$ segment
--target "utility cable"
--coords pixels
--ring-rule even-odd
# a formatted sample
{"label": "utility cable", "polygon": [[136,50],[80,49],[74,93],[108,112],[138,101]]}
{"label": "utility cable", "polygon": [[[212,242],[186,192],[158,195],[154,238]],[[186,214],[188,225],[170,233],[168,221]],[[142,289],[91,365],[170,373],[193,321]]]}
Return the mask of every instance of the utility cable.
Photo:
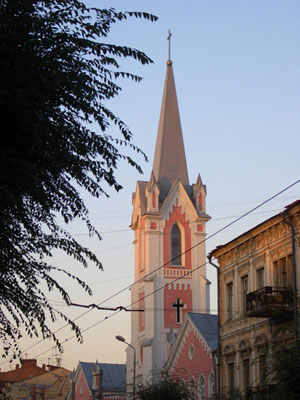
{"label": "utility cable", "polygon": [[[245,213],[240,216],[233,221],[227,224],[206,238],[197,243],[189,249],[180,254],[183,255],[195,248],[207,240],[213,237],[226,229],[235,223],[248,215],[254,211],[286,191],[300,182],[300,179],[290,185],[286,187],[277,193]],[[159,270],[168,264],[173,260],[178,257],[178,256],[162,265],[150,273],[141,278],[132,284],[121,290],[116,293],[100,303],[100,305],[110,300],[119,294],[126,290],[127,290]],[[119,310],[99,321],[87,328],[81,333],[83,333],[110,318],[120,312]],[[144,298],[148,297],[163,289],[165,285],[144,296]],[[200,269],[208,263],[205,263],[188,272],[188,273]],[[140,301],[142,299],[138,299],[138,300],[126,306],[126,308],[131,307]],[[174,283],[186,275],[182,275],[169,283],[170,284]],[[75,335],[65,340],[62,344],[69,340],[70,340],[77,336]],[[83,315],[87,314],[92,309],[90,309],[83,314]],[[68,326],[67,323],[64,327]],[[79,316],[77,319],[81,317]],[[62,328],[58,329],[61,330]]]}
{"label": "utility cable", "polygon": [[[200,245],[223,231],[240,220],[248,215],[265,204],[269,202],[273,199],[277,197],[282,193],[299,183],[300,179],[293,183],[253,208],[235,219],[235,220],[227,224],[191,247],[188,249],[180,253],[180,256],[184,255]],[[178,258],[178,254],[177,256],[169,260],[149,273],[145,275],[136,281],[132,284],[122,289],[105,300],[101,304],[105,302],[110,300],[124,291],[130,289],[134,286],[155,273],[173,261]],[[208,263],[206,263],[197,267],[192,270],[187,272],[169,283],[173,283],[192,272],[202,267]],[[153,292],[148,294],[147,297],[157,292],[160,288]],[[133,305],[131,303],[128,307]]]}
{"label": "utility cable", "polygon": [[[187,253],[197,247],[204,242],[220,233],[240,220],[244,218],[253,212],[269,202],[294,186],[300,182],[300,179],[299,179],[278,192],[248,211],[244,213],[233,221],[227,224],[215,232],[183,252],[179,255],[183,255]],[[117,296],[126,290],[130,289],[135,285],[139,283],[147,277],[152,275],[167,265],[174,260],[178,258],[177,256],[160,266],[151,272],[152,273],[147,274],[132,284],[127,286],[116,293],[112,295],[98,304],[99,306]],[[83,330],[82,333],[83,333],[110,318],[120,312],[120,309],[112,314],[97,322],[91,326]],[[42,338],[41,340],[25,349],[24,351],[27,351],[32,348],[44,341]],[[91,308],[85,312],[77,317],[73,320],[74,322],[85,315],[91,311]],[[158,291],[165,287],[165,285],[148,294],[145,298],[156,293]],[[69,325],[65,323],[65,325],[58,329],[53,333],[57,333]],[[62,342],[62,344],[66,343],[69,339],[70,340],[77,336],[73,334],[73,336],[69,338]],[[182,278],[184,275],[175,279],[168,284],[171,284]],[[38,355],[37,357],[51,350],[53,347]],[[137,303],[139,300],[131,304],[126,307],[127,308]],[[193,271],[202,267],[207,263],[195,268]],[[9,361],[5,361],[2,365]]]}

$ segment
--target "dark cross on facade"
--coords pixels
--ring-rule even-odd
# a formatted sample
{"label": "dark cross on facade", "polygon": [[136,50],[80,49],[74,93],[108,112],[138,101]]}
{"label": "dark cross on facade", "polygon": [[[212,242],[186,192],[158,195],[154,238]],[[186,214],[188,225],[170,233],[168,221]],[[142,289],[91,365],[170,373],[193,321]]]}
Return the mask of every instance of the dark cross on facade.
{"label": "dark cross on facade", "polygon": [[168,44],[168,60],[171,61],[171,38],[172,34],[170,30],[168,30],[168,35],[167,39],[169,43]]}
{"label": "dark cross on facade", "polygon": [[176,308],[176,317],[177,323],[180,323],[181,321],[180,314],[181,316],[180,309],[184,307],[184,304],[180,303],[180,299],[178,297],[175,304],[174,302],[172,305],[173,308]]}

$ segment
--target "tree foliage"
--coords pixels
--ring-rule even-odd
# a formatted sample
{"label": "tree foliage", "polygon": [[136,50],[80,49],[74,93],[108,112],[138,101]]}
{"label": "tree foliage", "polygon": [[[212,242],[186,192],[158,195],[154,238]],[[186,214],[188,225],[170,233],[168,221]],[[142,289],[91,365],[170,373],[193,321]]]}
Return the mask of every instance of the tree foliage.
{"label": "tree foliage", "polygon": [[[114,175],[120,159],[124,159],[140,172],[140,167],[124,150],[129,147],[137,152],[142,152],[132,142],[132,133],[125,123],[106,106],[105,102],[119,94],[121,90],[119,83],[120,78],[128,78],[139,83],[141,77],[120,70],[119,60],[127,56],[145,65],[152,62],[147,55],[137,49],[107,43],[107,37],[113,24],[134,17],[154,21],[157,17],[143,12],[119,12],[114,9],[88,8],[83,2],[75,0],[1,0],[0,5],[0,124],[1,128],[0,145],[0,304],[0,337],[4,345],[5,356],[11,350],[17,351],[22,326],[30,336],[41,334],[54,340],[60,348],[59,341],[49,327],[48,316],[53,321],[60,317],[67,321],[75,332],[78,340],[82,340],[79,328],[70,320],[51,306],[40,286],[41,282],[45,282],[49,290],[58,290],[66,303],[70,303],[69,295],[53,277],[53,271],[59,271],[67,274],[74,279],[90,294],[90,289],[84,282],[47,261],[56,249],[61,250],[84,265],[91,261],[101,268],[101,263],[95,255],[71,236],[57,218],[69,223],[77,217],[85,222],[90,235],[98,234],[89,220],[88,211],[79,191],[83,189],[97,197],[104,194],[103,182],[118,190],[122,188]],[[117,125],[119,136],[113,136],[108,132],[111,125]]]}
{"label": "tree foliage", "polygon": [[192,394],[190,394],[184,382],[184,381],[172,378],[167,373],[162,373],[157,381],[152,383],[143,383],[138,386],[137,393],[137,398],[140,400],[166,400],[170,399],[175,400],[192,400],[193,398]]}
{"label": "tree foliage", "polygon": [[300,398],[300,352],[293,346],[291,347],[282,349],[276,352],[273,367],[273,378],[275,386],[274,389],[274,393],[272,393],[272,399],[277,400],[281,399],[290,400],[295,400]]}
{"label": "tree foliage", "polygon": [[269,360],[268,367],[268,373],[266,377],[263,381],[259,380],[256,384],[255,389],[251,388],[245,391],[240,388],[236,388],[233,394],[222,394],[222,400],[292,400],[300,399],[300,372],[299,368],[300,362],[300,352],[296,349],[295,345],[279,347],[275,345],[272,350],[272,355]]}

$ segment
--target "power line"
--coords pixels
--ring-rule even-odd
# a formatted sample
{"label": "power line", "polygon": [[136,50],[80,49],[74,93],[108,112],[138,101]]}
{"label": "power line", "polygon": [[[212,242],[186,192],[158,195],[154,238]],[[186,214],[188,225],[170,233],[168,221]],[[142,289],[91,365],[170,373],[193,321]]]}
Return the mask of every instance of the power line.
{"label": "power line", "polygon": [[[193,246],[189,249],[180,254],[183,255],[195,248],[207,240],[218,234],[226,229],[235,223],[261,207],[265,204],[269,202],[273,199],[277,197],[282,193],[286,191],[300,182],[300,179],[290,185],[286,187],[277,193],[253,208],[218,230],[214,233],[199,242]],[[173,260],[171,259],[150,273],[144,276],[132,284],[121,290],[116,293],[100,303],[100,305],[110,300],[118,295],[124,291],[132,287],[159,270],[168,264]],[[83,331],[81,332],[83,333],[90,329],[96,326],[115,315],[121,311],[117,311],[112,314],[97,322]],[[145,296],[144,298],[148,297],[163,289],[166,286],[164,285],[159,288]],[[191,271],[187,271],[190,273],[201,268],[207,264],[206,263],[195,268]],[[131,307],[140,301],[142,299],[138,299],[138,300],[126,306],[126,308]],[[168,284],[174,283],[186,275],[184,275],[175,279]],[[70,340],[77,336],[75,335],[66,340],[62,344],[69,340]],[[85,314],[92,310],[90,310],[83,314]]]}
{"label": "power line", "polygon": [[[279,192],[269,198],[261,203],[257,206],[243,214],[234,220],[207,237],[201,241],[197,243],[189,249],[181,253],[180,255],[183,255],[190,251],[209,239],[215,236],[246,216],[278,196],[282,193],[299,183],[300,179],[293,183]],[[193,272],[205,266],[208,263],[205,263],[189,271],[175,279],[167,284],[172,284]],[[178,256],[175,257],[152,272],[144,276],[133,284],[131,287],[143,280],[147,277],[151,275],[170,263],[171,261],[176,260]],[[154,294],[163,289],[165,285],[146,295],[143,299],[148,297]],[[137,301],[127,306],[127,307],[131,307],[142,299],[138,299]]]}
{"label": "power line", "polygon": [[[183,252],[179,255],[184,255],[208,240],[220,233],[240,220],[244,218],[253,212],[269,202],[300,182],[300,179],[299,179],[267,199],[261,203],[250,210],[244,213],[233,221],[227,224],[215,232]],[[178,256],[172,259],[158,267],[150,273],[145,275],[132,284],[127,286],[116,293],[112,295],[98,304],[99,306],[117,296],[126,290],[134,286],[161,269],[177,258]],[[83,333],[96,326],[120,312],[120,309],[112,314],[97,322],[82,331]],[[177,281],[187,275],[203,267],[208,263],[204,263],[183,275],[168,283],[171,284]],[[166,286],[164,285],[152,292],[143,297],[145,298],[154,294],[163,289]],[[24,351],[28,351],[30,349],[43,342],[45,340],[41,338],[41,340],[25,349]],[[91,311],[91,308],[85,312],[77,317],[73,320],[74,322]],[[53,333],[57,333],[69,325],[65,323],[65,325],[58,329]],[[131,307],[142,299],[138,299],[138,300],[126,306],[126,308]],[[62,342],[62,345],[68,341],[73,339],[77,335],[73,335],[73,336],[69,338]],[[37,357],[44,354],[49,351],[54,347],[52,346],[51,348],[43,352],[36,356]],[[5,361],[2,365],[9,361]]]}
{"label": "power line", "polygon": [[[133,230],[129,229],[122,229],[120,230],[115,230],[105,231],[99,232],[100,235],[105,234],[116,233],[125,232],[129,232]],[[236,218],[239,216],[237,215],[233,215],[231,216],[227,216],[214,218],[210,221],[212,222],[227,219]],[[263,214],[264,214],[281,211],[280,210],[282,209],[277,209],[273,210],[268,210],[255,213],[252,214],[253,216]],[[87,233],[75,233],[71,235],[74,236],[88,236],[91,234]],[[183,225],[188,224],[196,224],[199,222],[193,222],[185,223],[185,222],[181,224]],[[143,231],[146,228],[138,228],[137,230]],[[108,251],[110,251],[110,249],[106,249],[105,252]],[[124,247],[127,245],[123,246]]]}

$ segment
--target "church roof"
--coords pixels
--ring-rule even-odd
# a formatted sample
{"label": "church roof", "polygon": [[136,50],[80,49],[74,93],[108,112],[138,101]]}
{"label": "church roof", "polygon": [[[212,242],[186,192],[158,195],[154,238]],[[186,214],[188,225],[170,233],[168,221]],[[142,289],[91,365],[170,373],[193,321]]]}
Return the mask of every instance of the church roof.
{"label": "church roof", "polygon": [[197,313],[187,313],[188,316],[195,326],[205,339],[211,350],[215,350],[217,347],[217,331],[218,317],[217,315]]}
{"label": "church roof", "polygon": [[167,66],[160,117],[155,152],[153,166],[153,170],[155,178],[158,183],[162,199],[164,198],[173,182],[178,179],[182,182],[184,186],[188,186],[189,182],[186,161],[183,138],[176,92],[172,63],[168,60]]}
{"label": "church roof", "polygon": [[102,388],[103,392],[126,392],[126,368],[125,364],[113,364],[103,363],[83,362],[79,362],[80,364],[86,380],[91,391],[92,390],[94,370],[97,365],[101,368],[103,374],[102,377],[103,381],[102,384]]}

